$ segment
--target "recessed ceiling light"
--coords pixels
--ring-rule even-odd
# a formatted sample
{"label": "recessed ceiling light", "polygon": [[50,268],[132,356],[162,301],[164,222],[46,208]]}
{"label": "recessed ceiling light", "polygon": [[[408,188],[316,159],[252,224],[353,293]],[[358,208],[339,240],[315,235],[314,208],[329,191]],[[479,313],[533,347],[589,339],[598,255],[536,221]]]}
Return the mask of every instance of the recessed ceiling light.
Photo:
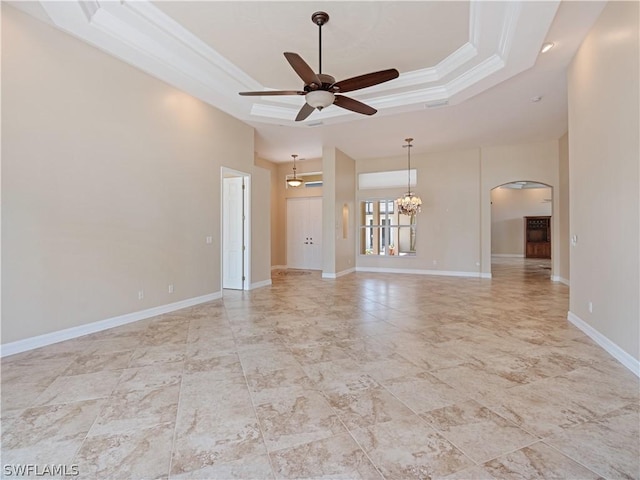
{"label": "recessed ceiling light", "polygon": [[532,103],[533,102],[536,103],[542,100],[542,96],[535,96],[530,99]]}
{"label": "recessed ceiling light", "polygon": [[547,42],[543,44],[541,49],[541,53],[546,53],[551,50],[554,46],[554,43],[552,42]]}

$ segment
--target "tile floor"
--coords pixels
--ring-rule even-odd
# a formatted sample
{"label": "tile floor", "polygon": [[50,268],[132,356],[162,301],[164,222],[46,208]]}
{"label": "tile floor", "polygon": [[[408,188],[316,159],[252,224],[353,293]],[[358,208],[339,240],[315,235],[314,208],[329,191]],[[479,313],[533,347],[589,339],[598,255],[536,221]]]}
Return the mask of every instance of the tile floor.
{"label": "tile floor", "polygon": [[568,287],[549,281],[548,262],[518,259],[497,261],[493,280],[444,277],[359,273],[324,281],[317,272],[274,272],[273,286],[249,292],[225,292],[225,299],[2,359],[2,464],[76,464],[82,479],[248,479],[252,478],[411,479],[562,479],[639,479],[639,380],[567,321]]}

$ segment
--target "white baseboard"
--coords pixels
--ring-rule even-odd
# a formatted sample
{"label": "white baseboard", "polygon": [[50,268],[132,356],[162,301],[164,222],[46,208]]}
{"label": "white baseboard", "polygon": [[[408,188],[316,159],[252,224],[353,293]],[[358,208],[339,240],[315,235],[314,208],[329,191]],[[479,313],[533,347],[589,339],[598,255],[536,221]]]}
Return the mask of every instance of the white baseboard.
{"label": "white baseboard", "polygon": [[491,256],[494,257],[514,258],[525,258],[525,255],[523,254],[498,254],[492,253]]}
{"label": "white baseboard", "polygon": [[356,270],[355,266],[351,268],[337,273],[322,273],[322,278],[333,279],[335,279],[351,273],[354,273]]}
{"label": "white baseboard", "polygon": [[254,283],[253,283],[249,286],[249,290],[253,290],[259,288],[272,285],[272,280],[270,279],[262,281]]}
{"label": "white baseboard", "polygon": [[562,277],[556,275],[552,275],[551,278],[551,280],[555,282],[559,282],[567,286],[570,286],[570,281]]}
{"label": "white baseboard", "polygon": [[283,270],[287,269],[287,266],[285,265],[273,265],[272,267],[271,265],[271,270]]}
{"label": "white baseboard", "polygon": [[491,278],[491,274],[476,272],[453,271],[431,270],[412,269],[392,268],[368,267],[357,267],[355,271],[362,272],[387,273],[414,274],[419,275],[453,276],[460,277]]}
{"label": "white baseboard", "polygon": [[139,311],[66,329],[20,340],[1,345],[0,348],[0,357],[8,356],[82,336],[120,326],[192,306],[222,298],[222,291],[213,293]]}
{"label": "white baseboard", "polygon": [[568,311],[567,320],[573,324],[622,364],[637,376],[640,377],[640,360],[636,359],[622,349],[616,344],[603,335],[572,312]]}

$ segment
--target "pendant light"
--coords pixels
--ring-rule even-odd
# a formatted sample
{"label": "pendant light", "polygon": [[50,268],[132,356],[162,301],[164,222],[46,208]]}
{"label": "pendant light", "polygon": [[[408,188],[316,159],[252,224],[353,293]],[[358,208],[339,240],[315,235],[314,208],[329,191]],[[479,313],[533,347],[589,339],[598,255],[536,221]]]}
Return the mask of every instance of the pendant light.
{"label": "pendant light", "polygon": [[286,183],[291,187],[298,187],[302,185],[303,181],[299,178],[296,175],[296,159],[298,155],[293,154],[295,155],[292,155],[293,159],[293,177],[286,180]]}
{"label": "pendant light", "polygon": [[410,150],[412,147],[411,143],[414,138],[407,138],[404,140],[408,143],[402,147],[407,148],[408,156],[408,188],[407,193],[397,199],[396,202],[398,209],[398,213],[411,216],[421,212],[422,201],[420,197],[411,192],[411,178],[410,171],[411,173],[410,158]]}

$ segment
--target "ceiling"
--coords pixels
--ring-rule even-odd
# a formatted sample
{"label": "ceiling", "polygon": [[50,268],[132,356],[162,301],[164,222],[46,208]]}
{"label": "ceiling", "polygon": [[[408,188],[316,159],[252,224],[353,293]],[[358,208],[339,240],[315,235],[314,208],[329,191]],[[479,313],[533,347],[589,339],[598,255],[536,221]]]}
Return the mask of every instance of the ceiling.
{"label": "ceiling", "polygon": [[[414,137],[415,153],[560,138],[567,130],[566,70],[576,50],[603,7],[605,2],[579,1],[520,1],[498,2],[479,1],[399,2],[368,1],[318,2],[181,1],[171,2],[85,0],[64,2],[11,2],[14,6],[85,41],[250,124],[256,129],[255,149],[260,157],[277,162],[289,161],[292,152],[303,158],[320,158],[323,145],[335,146],[356,159],[402,155],[403,138]],[[275,89],[298,90],[304,85],[282,55],[286,51],[298,53],[316,71],[318,63],[318,28],[311,20],[312,12],[325,10],[331,18],[323,29],[322,70],[339,80],[392,67],[400,71],[400,78],[348,94],[379,110],[372,118],[331,106],[301,122],[293,121],[305,98],[300,96],[240,97],[238,91]],[[539,53],[543,42],[554,42],[554,48],[546,54]]]}

